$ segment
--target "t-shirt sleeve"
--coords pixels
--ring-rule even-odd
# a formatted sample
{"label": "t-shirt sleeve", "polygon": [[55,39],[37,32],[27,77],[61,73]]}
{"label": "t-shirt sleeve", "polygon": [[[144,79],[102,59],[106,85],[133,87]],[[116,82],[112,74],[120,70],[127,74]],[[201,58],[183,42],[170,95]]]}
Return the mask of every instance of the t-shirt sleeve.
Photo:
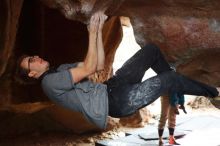
{"label": "t-shirt sleeve", "polygon": [[77,67],[78,63],[77,61],[76,63],[68,64],[64,64],[60,65],[57,69],[59,71],[68,70],[68,69]]}
{"label": "t-shirt sleeve", "polygon": [[70,90],[75,87],[75,85],[73,81],[71,73],[70,74],[69,70],[66,70],[55,73],[52,73],[45,76],[42,81],[42,86],[46,93],[51,94],[54,96],[58,96]]}

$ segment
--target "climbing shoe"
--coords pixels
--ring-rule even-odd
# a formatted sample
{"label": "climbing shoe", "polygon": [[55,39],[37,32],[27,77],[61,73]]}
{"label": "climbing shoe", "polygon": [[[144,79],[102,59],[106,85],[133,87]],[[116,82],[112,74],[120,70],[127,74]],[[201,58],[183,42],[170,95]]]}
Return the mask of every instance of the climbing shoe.
{"label": "climbing shoe", "polygon": [[170,137],[169,140],[169,144],[172,145],[179,145],[181,144],[177,143],[173,137]]}

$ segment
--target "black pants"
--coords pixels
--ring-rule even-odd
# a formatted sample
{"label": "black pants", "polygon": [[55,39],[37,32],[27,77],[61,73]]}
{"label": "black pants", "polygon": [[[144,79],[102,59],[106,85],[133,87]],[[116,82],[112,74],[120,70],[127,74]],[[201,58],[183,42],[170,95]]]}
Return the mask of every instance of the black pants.
{"label": "black pants", "polygon": [[[105,82],[108,88],[109,102],[109,115],[113,117],[122,117],[130,115],[137,111],[139,109],[150,104],[156,100],[160,96],[164,94],[168,94],[169,95],[175,92],[176,93],[203,96],[213,97],[218,96],[218,92],[216,88],[194,80],[188,78],[173,71],[172,70],[169,65],[164,58],[158,47],[152,44],[148,44],[131,57],[116,73],[112,78]],[[142,82],[141,81],[145,73],[150,67],[157,73],[157,75]]]}

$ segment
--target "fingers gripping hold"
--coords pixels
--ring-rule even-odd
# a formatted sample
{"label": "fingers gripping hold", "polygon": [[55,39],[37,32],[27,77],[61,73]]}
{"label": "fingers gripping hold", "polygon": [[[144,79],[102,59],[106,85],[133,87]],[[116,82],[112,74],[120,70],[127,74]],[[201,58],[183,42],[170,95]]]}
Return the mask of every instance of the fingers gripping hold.
{"label": "fingers gripping hold", "polygon": [[105,20],[106,22],[107,18],[109,17],[102,12],[100,11],[95,13],[91,16],[89,25],[87,27],[89,32],[96,32],[102,30]]}
{"label": "fingers gripping hold", "polygon": [[91,16],[90,21],[88,28],[89,33],[90,32],[94,32],[94,33],[98,31],[99,21],[99,16],[96,14],[95,14]]}

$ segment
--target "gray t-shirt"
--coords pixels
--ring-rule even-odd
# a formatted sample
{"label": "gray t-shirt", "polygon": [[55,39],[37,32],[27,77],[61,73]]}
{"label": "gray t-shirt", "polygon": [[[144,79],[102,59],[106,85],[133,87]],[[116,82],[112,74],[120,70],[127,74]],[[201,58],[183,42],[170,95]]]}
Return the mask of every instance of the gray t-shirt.
{"label": "gray t-shirt", "polygon": [[46,95],[53,101],[62,106],[72,110],[80,112],[84,115],[86,119],[102,129],[106,128],[107,123],[108,109],[108,100],[107,89],[106,85],[98,83],[94,83],[88,80],[83,80],[78,83],[74,83],[70,72],[69,69],[77,66],[77,62],[73,64],[65,64],[61,65],[57,68],[57,72],[53,73],[46,74],[43,78],[41,84],[42,87]]}

